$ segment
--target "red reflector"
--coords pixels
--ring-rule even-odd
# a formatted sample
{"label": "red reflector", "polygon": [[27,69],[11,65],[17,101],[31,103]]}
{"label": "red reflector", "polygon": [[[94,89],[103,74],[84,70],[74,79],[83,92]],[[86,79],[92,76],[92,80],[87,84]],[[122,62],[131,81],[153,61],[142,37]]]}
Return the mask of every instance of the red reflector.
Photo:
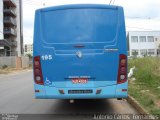
{"label": "red reflector", "polygon": [[122,92],[126,92],[128,90],[126,89],[122,89]]}
{"label": "red reflector", "polygon": [[40,90],[35,90],[35,92],[40,92]]}
{"label": "red reflector", "polygon": [[101,89],[100,89],[96,91],[96,94],[100,94],[101,93]]}
{"label": "red reflector", "polygon": [[59,90],[60,95],[61,94],[65,94],[64,91],[65,90]]}

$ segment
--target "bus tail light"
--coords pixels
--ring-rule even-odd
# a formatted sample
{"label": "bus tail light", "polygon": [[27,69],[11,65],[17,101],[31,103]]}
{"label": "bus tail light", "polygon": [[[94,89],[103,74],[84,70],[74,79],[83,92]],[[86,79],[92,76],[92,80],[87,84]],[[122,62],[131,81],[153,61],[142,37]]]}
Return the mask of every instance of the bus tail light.
{"label": "bus tail light", "polygon": [[127,81],[127,56],[123,54],[120,54],[119,59],[119,64],[118,73],[117,84],[119,84],[123,83]]}
{"label": "bus tail light", "polygon": [[40,60],[40,56],[35,56],[34,59],[34,64],[33,62],[34,66],[34,79],[36,84],[39,84],[44,85],[43,77],[42,72]]}

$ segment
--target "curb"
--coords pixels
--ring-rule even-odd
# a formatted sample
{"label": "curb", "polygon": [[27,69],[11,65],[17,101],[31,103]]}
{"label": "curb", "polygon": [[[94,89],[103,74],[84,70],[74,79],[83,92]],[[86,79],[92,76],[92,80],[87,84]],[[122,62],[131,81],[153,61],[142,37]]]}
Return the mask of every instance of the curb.
{"label": "curb", "polygon": [[131,97],[129,94],[127,99],[126,99],[128,102],[129,103],[141,114],[149,115],[149,113],[145,110],[144,110],[140,104],[132,97]]}

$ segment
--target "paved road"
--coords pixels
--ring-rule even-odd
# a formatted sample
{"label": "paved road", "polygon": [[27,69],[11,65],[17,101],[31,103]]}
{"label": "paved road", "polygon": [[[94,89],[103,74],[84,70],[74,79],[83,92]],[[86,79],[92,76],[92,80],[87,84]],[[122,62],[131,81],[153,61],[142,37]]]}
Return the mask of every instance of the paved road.
{"label": "paved road", "polygon": [[[4,113],[23,114],[56,114],[54,117],[56,116],[57,119],[63,118],[68,119],[72,119],[70,118],[77,119],[93,119],[93,114],[135,114],[138,112],[128,104],[126,100],[119,101],[115,99],[99,100],[76,100],[74,104],[70,104],[67,100],[59,100],[49,99],[45,100],[35,99],[34,98],[32,75],[32,71],[25,71],[23,72],[7,75],[0,75],[0,113]],[[36,117],[40,115],[35,115]]]}

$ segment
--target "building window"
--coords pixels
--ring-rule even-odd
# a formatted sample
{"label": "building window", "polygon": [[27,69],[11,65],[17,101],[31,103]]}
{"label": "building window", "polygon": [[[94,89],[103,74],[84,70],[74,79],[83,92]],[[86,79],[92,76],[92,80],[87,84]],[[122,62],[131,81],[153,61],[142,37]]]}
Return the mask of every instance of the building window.
{"label": "building window", "polygon": [[146,42],[146,36],[140,36],[139,39],[140,42]]}
{"label": "building window", "polygon": [[141,49],[140,51],[140,55],[144,56],[147,55],[147,50],[145,49]]}
{"label": "building window", "polygon": [[138,54],[138,50],[136,49],[132,49],[131,52],[132,50],[132,55],[135,56],[139,55]]}
{"label": "building window", "polygon": [[149,36],[147,37],[148,41],[149,42],[154,42],[154,36]]}
{"label": "building window", "polygon": [[154,55],[155,54],[155,50],[153,49],[148,49],[148,55]]}
{"label": "building window", "polygon": [[131,36],[131,42],[138,42],[138,36]]}
{"label": "building window", "polygon": [[159,38],[155,38],[155,41],[159,40],[157,39]]}

